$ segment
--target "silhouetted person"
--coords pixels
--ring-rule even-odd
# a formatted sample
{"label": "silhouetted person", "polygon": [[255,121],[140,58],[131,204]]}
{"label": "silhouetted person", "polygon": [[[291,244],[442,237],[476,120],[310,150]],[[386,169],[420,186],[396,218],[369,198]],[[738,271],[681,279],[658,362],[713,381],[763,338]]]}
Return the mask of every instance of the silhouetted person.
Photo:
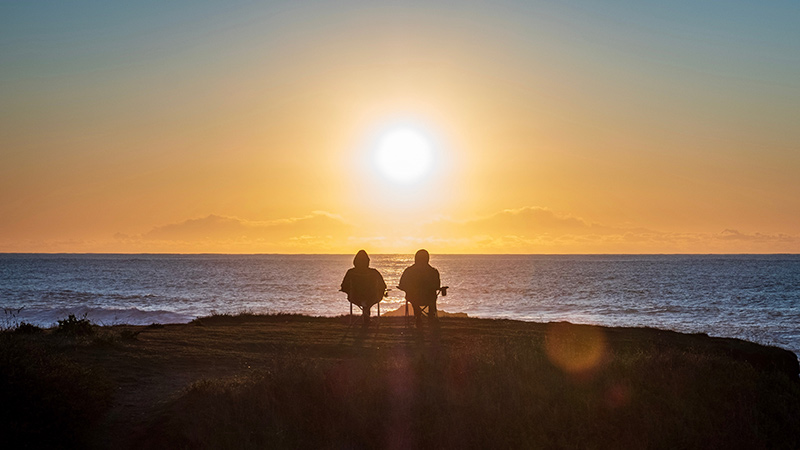
{"label": "silhouetted person", "polygon": [[417,327],[422,326],[422,308],[428,307],[428,317],[430,321],[435,323],[437,320],[437,311],[436,306],[437,292],[440,288],[440,275],[437,269],[436,269],[429,264],[430,254],[425,250],[421,249],[415,253],[415,263],[411,266],[405,269],[400,279],[398,288],[404,291],[406,299],[411,303],[413,308]]}
{"label": "silhouetted person", "polygon": [[369,324],[371,307],[379,302],[383,297],[386,289],[386,285],[382,276],[376,269],[369,267],[370,259],[365,250],[360,250],[355,256],[353,261],[354,267],[348,270],[342,282],[341,291],[347,293],[350,302],[361,307],[363,320],[362,324],[365,328]]}

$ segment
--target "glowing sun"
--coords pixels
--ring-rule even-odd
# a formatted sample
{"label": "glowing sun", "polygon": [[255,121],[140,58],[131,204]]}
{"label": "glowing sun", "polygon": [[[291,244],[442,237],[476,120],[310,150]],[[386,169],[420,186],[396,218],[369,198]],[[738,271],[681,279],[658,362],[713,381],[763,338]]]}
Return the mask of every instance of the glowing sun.
{"label": "glowing sun", "polygon": [[430,141],[420,132],[411,128],[398,128],[387,132],[379,141],[375,154],[375,164],[382,174],[394,181],[404,183],[409,183],[419,179],[431,170],[433,159],[432,147]]}

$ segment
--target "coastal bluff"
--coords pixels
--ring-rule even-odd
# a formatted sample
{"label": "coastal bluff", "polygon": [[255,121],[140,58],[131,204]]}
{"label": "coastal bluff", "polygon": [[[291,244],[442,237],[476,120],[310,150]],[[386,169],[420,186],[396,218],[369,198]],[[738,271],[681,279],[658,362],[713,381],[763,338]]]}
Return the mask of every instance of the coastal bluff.
{"label": "coastal bluff", "polygon": [[8,439],[33,445],[84,448],[480,448],[496,446],[511,448],[800,448],[800,367],[794,352],[740,340],[646,328],[616,328],[558,322],[542,323],[443,316],[438,327],[415,328],[402,317],[383,316],[364,331],[347,316],[327,318],[283,314],[206,316],[187,324],[90,327],[83,333],[62,333],[57,330],[3,331],[0,341],[1,390],[6,401],[2,421]]}

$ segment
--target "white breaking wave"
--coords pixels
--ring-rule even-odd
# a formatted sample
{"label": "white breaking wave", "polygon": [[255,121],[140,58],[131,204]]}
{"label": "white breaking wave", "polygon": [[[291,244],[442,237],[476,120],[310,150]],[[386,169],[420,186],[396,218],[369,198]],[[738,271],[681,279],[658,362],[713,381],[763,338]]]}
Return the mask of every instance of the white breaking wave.
{"label": "white breaking wave", "polygon": [[63,320],[72,315],[78,318],[85,318],[96,324],[107,326],[124,324],[135,325],[149,325],[155,323],[161,324],[178,323],[185,323],[193,320],[195,316],[177,313],[170,311],[148,311],[135,308],[119,309],[92,308],[78,305],[72,307],[64,307],[52,309],[26,308],[4,308],[4,327],[9,328],[24,322],[45,328],[56,326],[59,320]]}

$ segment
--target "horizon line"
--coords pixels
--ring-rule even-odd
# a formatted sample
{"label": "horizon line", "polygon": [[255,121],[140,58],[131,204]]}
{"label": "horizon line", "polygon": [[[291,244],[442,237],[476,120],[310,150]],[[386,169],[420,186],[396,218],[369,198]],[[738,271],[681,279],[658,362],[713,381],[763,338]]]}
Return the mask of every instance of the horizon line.
{"label": "horizon line", "polygon": [[[734,252],[726,253],[722,252],[674,253],[546,253],[440,253],[436,252],[435,255],[472,256],[738,256],[800,256],[800,252],[796,253],[788,252],[755,253],[743,252]],[[354,253],[329,252],[309,253],[285,253],[275,252],[253,253],[194,252],[181,253],[167,252],[45,252],[6,252],[0,251],[0,255],[149,255],[178,256],[201,256],[206,255],[229,256],[298,256],[321,255],[340,256],[351,255]],[[407,253],[368,253],[372,255],[402,255]],[[413,251],[407,254],[413,255]]]}

